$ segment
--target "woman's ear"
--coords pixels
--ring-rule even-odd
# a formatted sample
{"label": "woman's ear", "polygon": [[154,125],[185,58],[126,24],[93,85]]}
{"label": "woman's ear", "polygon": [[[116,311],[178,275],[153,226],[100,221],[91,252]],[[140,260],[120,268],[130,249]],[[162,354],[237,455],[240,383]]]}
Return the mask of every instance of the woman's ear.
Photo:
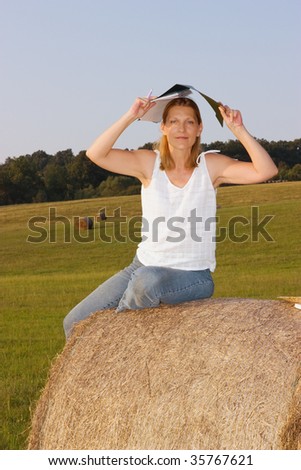
{"label": "woman's ear", "polygon": [[199,128],[199,133],[197,134],[198,138],[201,134],[203,130],[203,125],[204,124],[200,123]]}
{"label": "woman's ear", "polygon": [[161,131],[164,136],[165,134],[165,125],[163,121],[161,121],[160,128]]}

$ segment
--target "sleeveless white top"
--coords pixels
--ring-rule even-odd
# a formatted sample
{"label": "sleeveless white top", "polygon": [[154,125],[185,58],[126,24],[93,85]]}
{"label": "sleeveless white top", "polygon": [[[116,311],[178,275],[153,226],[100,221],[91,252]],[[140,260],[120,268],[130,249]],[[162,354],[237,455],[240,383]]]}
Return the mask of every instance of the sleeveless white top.
{"label": "sleeveless white top", "polygon": [[216,266],[215,253],[216,207],[216,192],[212,184],[206,165],[205,154],[211,151],[201,153],[197,159],[198,165],[194,170],[188,182],[181,188],[174,185],[169,179],[165,171],[160,170],[160,155],[158,151],[154,166],[152,178],[149,186],[141,188],[142,206],[142,226],[141,230],[142,240],[137,247],[137,256],[140,262],[147,266],[160,266],[188,270],[198,270],[209,269],[213,272]]}

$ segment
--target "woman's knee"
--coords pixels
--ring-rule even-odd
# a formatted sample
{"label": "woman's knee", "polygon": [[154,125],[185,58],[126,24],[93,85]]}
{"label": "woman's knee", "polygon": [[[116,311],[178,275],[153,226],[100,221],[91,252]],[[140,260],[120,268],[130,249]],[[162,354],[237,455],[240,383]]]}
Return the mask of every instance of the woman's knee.
{"label": "woman's knee", "polygon": [[66,338],[68,338],[71,332],[73,326],[75,322],[72,314],[73,310],[66,315],[66,316],[63,321],[63,327]]}
{"label": "woman's knee", "polygon": [[142,293],[153,292],[157,290],[161,286],[164,281],[164,275],[161,270],[156,267],[150,266],[142,266],[134,272],[131,280],[132,288],[136,293]]}
{"label": "woman's knee", "polygon": [[83,308],[83,304],[85,303],[81,302],[72,309],[66,316],[63,321],[63,326],[65,334],[67,338],[70,334],[72,330],[75,325],[76,324],[83,320],[93,313],[92,309],[85,309]]}

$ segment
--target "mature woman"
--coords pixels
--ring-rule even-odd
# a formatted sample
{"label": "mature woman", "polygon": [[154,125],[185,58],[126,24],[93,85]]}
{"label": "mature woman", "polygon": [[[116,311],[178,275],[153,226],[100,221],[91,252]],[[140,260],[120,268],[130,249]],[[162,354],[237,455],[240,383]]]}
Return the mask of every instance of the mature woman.
{"label": "mature woman", "polygon": [[222,183],[249,184],[262,182],[277,174],[277,169],[270,157],[262,147],[249,133],[244,126],[240,112],[221,105],[219,109],[227,126],[246,149],[251,159],[250,163],[238,161],[216,152],[207,152],[199,155],[200,139],[203,127],[199,109],[195,102],[187,98],[175,98],[168,103],[164,111],[161,124],[162,136],[158,150],[122,150],[113,148],[116,141],[125,129],[137,119],[142,118],[149,109],[156,104],[149,98],[137,98],[129,110],[94,142],[87,152],[87,156],[99,166],[109,171],[138,178],[142,184],[142,198],[143,220],[148,222],[143,229],[143,238],[137,249],[136,255],[130,265],[103,283],[69,313],[64,320],[65,335],[68,337],[74,324],[98,310],[113,308],[118,312],[127,309],[138,309],[157,306],[161,303],[172,304],[209,297],[213,294],[214,286],[211,274],[215,268],[215,222],[216,208],[215,189]]}

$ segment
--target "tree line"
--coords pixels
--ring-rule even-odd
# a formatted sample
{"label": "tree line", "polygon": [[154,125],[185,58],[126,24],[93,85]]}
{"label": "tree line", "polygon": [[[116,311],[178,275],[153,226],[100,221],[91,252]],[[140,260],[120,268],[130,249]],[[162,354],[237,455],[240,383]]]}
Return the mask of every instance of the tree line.
{"label": "tree line", "polygon": [[[60,201],[136,194],[140,193],[140,182],[135,178],[113,174],[97,166],[86,157],[85,150],[75,156],[70,148],[52,155],[40,150],[30,155],[24,155],[17,157],[9,157],[0,167],[0,205],[40,202]],[[279,169],[279,174],[273,179],[291,181],[301,180],[301,138],[293,141],[267,141],[262,139],[258,140],[267,151]],[[202,151],[215,149],[224,154],[243,161],[249,161],[249,157],[240,142],[236,140],[230,140],[226,142],[217,141],[210,144],[202,144]],[[152,149],[154,143],[146,143],[142,148]]]}

